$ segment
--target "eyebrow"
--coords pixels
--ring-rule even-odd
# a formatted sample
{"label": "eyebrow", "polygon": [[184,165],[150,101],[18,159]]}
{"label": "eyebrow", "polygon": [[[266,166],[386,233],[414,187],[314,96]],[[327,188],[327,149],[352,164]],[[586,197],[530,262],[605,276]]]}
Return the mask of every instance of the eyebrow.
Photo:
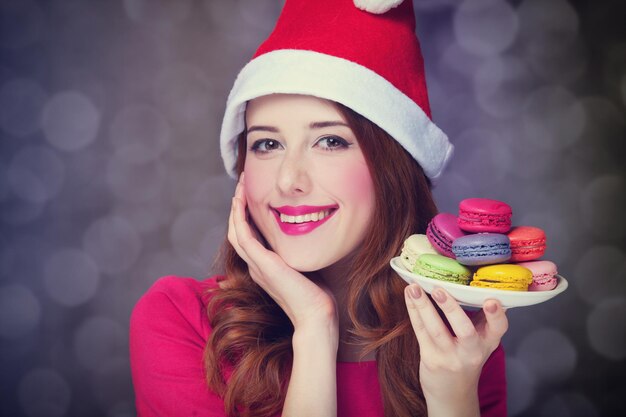
{"label": "eyebrow", "polygon": [[[321,122],[313,122],[309,124],[309,129],[318,129],[328,127],[338,126],[342,126],[349,127],[346,123],[339,121],[323,121]],[[264,131],[276,133],[280,132],[276,127],[270,126],[255,126],[257,125],[249,127],[246,131],[246,134],[256,131]]]}

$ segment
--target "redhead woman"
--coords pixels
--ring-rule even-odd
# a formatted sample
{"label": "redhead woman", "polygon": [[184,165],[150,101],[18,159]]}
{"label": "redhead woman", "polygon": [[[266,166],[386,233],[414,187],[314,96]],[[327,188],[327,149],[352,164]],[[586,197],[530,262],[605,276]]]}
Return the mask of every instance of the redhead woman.
{"label": "redhead woman", "polygon": [[437,210],[430,191],[452,154],[452,145],[431,119],[411,1],[287,0],[276,28],[239,75],[229,97],[221,133],[222,155],[227,171],[238,180],[228,223],[228,235],[219,258],[221,274],[204,280],[176,277],[163,277],[137,302],[131,321],[131,362],[139,416],[318,416],[323,417],[506,416],[505,358],[499,341],[508,327],[505,312],[496,300],[488,300],[477,314],[466,313],[441,287],[428,296],[416,283],[408,286],[390,269],[389,260],[398,254],[405,238],[424,231]]}

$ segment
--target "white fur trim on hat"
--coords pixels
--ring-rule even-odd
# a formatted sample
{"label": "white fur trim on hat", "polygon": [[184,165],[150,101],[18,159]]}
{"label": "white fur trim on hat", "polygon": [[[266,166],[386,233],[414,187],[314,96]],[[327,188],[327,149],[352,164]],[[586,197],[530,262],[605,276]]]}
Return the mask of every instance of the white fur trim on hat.
{"label": "white fur trim on hat", "polygon": [[437,127],[417,104],[383,77],[367,68],[345,59],[313,51],[284,49],[270,52],[251,60],[240,72],[229,95],[220,135],[221,153],[226,169],[230,176],[236,179],[237,137],[244,130],[245,124],[244,116],[247,102],[252,99],[275,93],[311,95],[341,103],[378,125],[402,145],[417,161],[431,181],[437,180],[452,155],[453,147],[445,134]]}
{"label": "white fur trim on hat", "polygon": [[395,7],[401,4],[403,0],[354,0],[355,6],[360,9],[371,13],[378,14],[382,14]]}

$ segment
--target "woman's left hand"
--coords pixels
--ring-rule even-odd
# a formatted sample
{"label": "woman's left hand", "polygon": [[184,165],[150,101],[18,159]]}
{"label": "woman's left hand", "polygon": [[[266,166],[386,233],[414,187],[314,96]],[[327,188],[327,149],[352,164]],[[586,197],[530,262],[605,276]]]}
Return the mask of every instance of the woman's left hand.
{"label": "woman's left hand", "polygon": [[420,382],[427,404],[429,416],[442,415],[450,416],[457,415],[470,416],[479,415],[478,402],[478,381],[483,365],[499,344],[508,327],[508,321],[504,310],[497,300],[485,300],[484,307],[471,318],[447,292],[441,288],[437,288],[432,292],[432,297],[446,316],[453,333],[449,330],[427,295],[418,284],[411,284],[405,288],[405,299],[410,319],[420,347]]}

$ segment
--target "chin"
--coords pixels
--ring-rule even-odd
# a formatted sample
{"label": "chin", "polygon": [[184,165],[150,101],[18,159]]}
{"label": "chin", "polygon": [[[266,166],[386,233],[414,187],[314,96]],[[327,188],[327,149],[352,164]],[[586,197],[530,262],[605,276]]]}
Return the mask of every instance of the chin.
{"label": "chin", "polygon": [[311,257],[312,253],[297,254],[291,253],[283,253],[277,252],[279,256],[283,259],[288,266],[297,271],[302,272],[312,272],[320,270],[329,266],[337,262],[337,259],[332,258],[319,258]]}

